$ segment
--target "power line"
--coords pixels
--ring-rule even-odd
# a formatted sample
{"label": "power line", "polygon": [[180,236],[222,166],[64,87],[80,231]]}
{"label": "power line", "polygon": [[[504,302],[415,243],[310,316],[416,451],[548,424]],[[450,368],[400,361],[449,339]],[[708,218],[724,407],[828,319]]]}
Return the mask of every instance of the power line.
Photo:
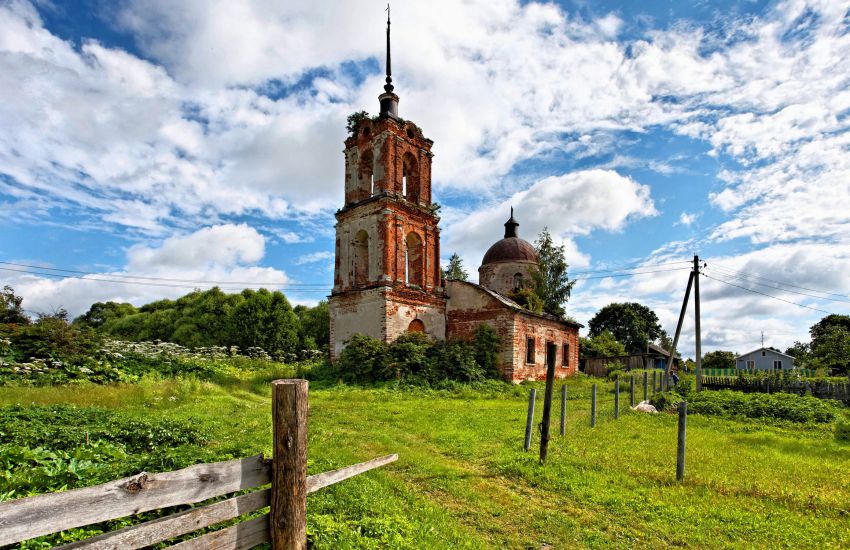
{"label": "power line", "polygon": [[624,271],[629,271],[639,269],[643,269],[667,266],[677,265],[685,263],[689,264],[692,263],[689,259],[684,261],[680,261],[658,264],[650,264],[636,265],[628,267],[605,269],[577,271],[573,272],[573,274],[600,273],[610,273]]}
{"label": "power line", "polygon": [[767,281],[784,286],[786,286],[834,296],[838,296],[842,298],[846,298],[849,297],[845,294],[830,292],[797,285],[761,276],[734,270],[712,262],[709,267],[737,275],[744,278],[753,278]]}
{"label": "power line", "polygon": [[[822,300],[846,303],[850,304],[850,300],[845,300],[834,298],[830,298],[818,295],[808,293],[780,287],[766,283],[762,283],[757,281],[748,279],[743,276],[729,274],[723,271],[720,271],[715,268],[713,269],[720,275],[751,284],[762,286],[782,291]],[[709,270],[713,268],[708,265]]]}
{"label": "power line", "polygon": [[616,277],[626,277],[638,275],[655,273],[668,272],[687,270],[692,269],[689,267],[683,267],[677,268],[656,270],[636,272],[605,275],[594,276],[584,277],[580,277],[573,279],[574,281],[583,280],[596,279],[600,279]]}
{"label": "power line", "polygon": [[304,283],[268,282],[219,281],[169,278],[135,275],[111,274],[106,275],[101,273],[92,272],[40,266],[3,261],[0,261],[0,264],[33,269],[94,276],[98,277],[105,276],[122,279],[136,279],[184,283],[213,284],[213,285],[224,284],[235,284],[255,286],[259,286],[266,285],[270,286],[294,288],[299,287],[327,287],[319,284]]}
{"label": "power line", "polygon": [[[197,289],[198,285],[175,284],[114,279],[100,277],[79,275],[71,275],[1,267],[0,270],[65,279],[75,279],[89,281],[129,285],[163,287]],[[329,288],[296,288],[278,287],[284,290],[292,290],[296,292],[316,292],[327,293],[332,290]],[[242,291],[245,287],[218,287],[222,290]],[[265,284],[259,283],[245,283],[249,287],[261,287]],[[234,281],[232,284],[243,284]],[[204,289],[208,290],[213,287]],[[203,283],[208,285],[211,283]]]}
{"label": "power line", "polygon": [[731,286],[753,293],[759,294],[771,298],[790,304],[827,314],[831,314],[831,312],[802,304],[788,300],[769,294],[738,285],[703,273],[702,276],[722,283]]}

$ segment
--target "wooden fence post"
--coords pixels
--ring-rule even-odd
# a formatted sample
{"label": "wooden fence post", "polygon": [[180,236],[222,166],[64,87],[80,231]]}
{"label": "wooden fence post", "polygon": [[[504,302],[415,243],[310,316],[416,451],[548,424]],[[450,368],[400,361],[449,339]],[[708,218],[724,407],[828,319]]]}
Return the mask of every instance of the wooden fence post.
{"label": "wooden fence post", "polygon": [[654,395],[656,394],[657,376],[657,371],[653,371],[652,384],[652,394]]}
{"label": "wooden fence post", "polygon": [[567,388],[566,384],[563,384],[561,392],[561,403],[560,426],[560,435],[565,436],[566,407],[567,403]]}
{"label": "wooden fence post", "polygon": [[648,372],[644,370],[643,385],[643,401],[648,401]]}
{"label": "wooden fence post", "polygon": [[597,388],[596,384],[593,384],[592,387],[591,411],[591,427],[595,427],[596,421],[596,402]]}
{"label": "wooden fence post", "polygon": [[619,418],[619,399],[620,395],[619,384],[619,377],[615,381],[615,389],[614,412],[614,418],[617,419]]}
{"label": "wooden fence post", "polygon": [[[544,405],[541,425],[540,430],[541,433],[539,458],[541,463],[545,463],[548,453],[548,444],[550,437],[550,420],[553,390],[555,374],[555,367],[554,354],[547,358],[547,377],[544,398]],[[547,349],[547,356],[549,354]]]}
{"label": "wooden fence post", "polygon": [[536,389],[532,388],[530,392],[525,437],[524,450],[527,451],[530,449],[532,435],[534,410],[536,395]]}
{"label": "wooden fence post", "polygon": [[635,396],[634,379],[634,375],[632,374],[630,378],[630,407],[634,407],[635,405]]}
{"label": "wooden fence post", "polygon": [[676,477],[677,481],[682,481],[684,477],[685,467],[685,449],[686,429],[687,403],[683,401],[679,403],[678,432],[677,456],[676,471]]}
{"label": "wooden fence post", "polygon": [[307,548],[306,526],[307,464],[308,380],[288,379],[272,381],[273,450],[271,508],[269,521],[271,540],[272,550],[299,550]]}

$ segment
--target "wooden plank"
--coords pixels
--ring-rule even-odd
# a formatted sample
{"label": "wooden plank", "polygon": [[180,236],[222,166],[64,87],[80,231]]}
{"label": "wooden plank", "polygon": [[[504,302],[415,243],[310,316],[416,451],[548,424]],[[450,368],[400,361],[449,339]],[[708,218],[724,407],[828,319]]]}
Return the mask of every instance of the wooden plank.
{"label": "wooden plank", "polygon": [[135,550],[167,540],[262,509],[270,504],[271,489],[265,489],[211,504],[124,528],[60,547],[60,550],[103,550],[119,548],[129,550]]}
{"label": "wooden plank", "polygon": [[305,550],[307,546],[306,527],[307,461],[308,384],[307,380],[290,379],[272,381],[273,449],[273,479],[271,503],[271,519],[269,523],[271,531],[271,547],[275,550]]}
{"label": "wooden plank", "polygon": [[261,454],[252,457],[222,462],[196,465],[181,470],[153,474],[145,473],[96,486],[68,491],[41,495],[0,503],[0,545],[9,544],[35,537],[166,507],[194,503],[226,494],[263,485],[271,482],[271,468]]}
{"label": "wooden plank", "polygon": [[331,485],[360,474],[396,461],[398,457],[397,453],[373,459],[359,464],[358,464],[310,476],[307,479],[307,492],[312,493]]}
{"label": "wooden plank", "polygon": [[172,550],[247,550],[264,543],[270,541],[269,513],[257,518],[231,526],[222,530],[214,531],[169,547]]}

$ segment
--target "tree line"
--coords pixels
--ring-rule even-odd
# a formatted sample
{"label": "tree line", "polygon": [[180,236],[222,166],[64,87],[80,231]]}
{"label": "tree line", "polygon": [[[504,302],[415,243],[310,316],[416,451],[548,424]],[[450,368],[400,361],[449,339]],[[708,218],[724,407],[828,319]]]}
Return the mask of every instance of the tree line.
{"label": "tree line", "polygon": [[327,301],[321,301],[316,307],[292,306],[281,291],[247,289],[235,294],[225,293],[216,287],[205,291],[196,290],[174,300],[159,300],[137,308],[130,303],[99,302],[92,305],[86,313],[71,321],[64,310],[29,318],[21,307],[22,300],[8,285],[0,296],[0,336],[8,340],[18,360],[27,360],[31,357],[58,359],[85,353],[97,345],[98,339],[105,337],[133,341],[168,341],[192,348],[215,346],[235,346],[241,349],[260,348],[274,356],[283,357],[301,356],[308,350],[326,350],[329,342],[329,318]]}

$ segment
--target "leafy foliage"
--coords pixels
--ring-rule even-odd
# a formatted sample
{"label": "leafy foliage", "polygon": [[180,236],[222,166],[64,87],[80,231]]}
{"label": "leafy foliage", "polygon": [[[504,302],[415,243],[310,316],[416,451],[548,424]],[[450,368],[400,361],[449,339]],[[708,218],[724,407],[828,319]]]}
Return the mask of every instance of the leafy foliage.
{"label": "leafy foliage", "polygon": [[575,281],[570,281],[568,277],[568,266],[566,262],[564,245],[555,246],[552,237],[546,227],[540,233],[535,241],[538,263],[536,267],[531,270],[533,289],[542,303],[542,311],[562,318],[565,314],[564,305],[568,300]]}
{"label": "leafy foliage", "polygon": [[444,273],[444,278],[447,280],[457,280],[464,281],[468,280],[468,274],[463,267],[462,260],[457,253],[453,253],[449,260],[449,264]]}
{"label": "leafy foliage", "polygon": [[6,285],[0,293],[0,323],[29,324],[30,320],[26,315],[22,307],[22,297],[15,295],[12,287]]}
{"label": "leafy foliage", "polygon": [[362,111],[355,112],[349,115],[346,120],[346,128],[350,136],[356,133],[358,127],[363,121],[372,119],[367,111],[361,110]]}
{"label": "leafy foliage", "polygon": [[705,391],[691,393],[688,397],[688,409],[690,413],[718,416],[743,417],[758,419],[773,419],[801,423],[828,423],[835,420],[840,407],[836,402],[816,398],[784,393],[765,394],[761,393],[747,393],[724,390],[725,391]]}
{"label": "leafy foliage", "polygon": [[716,350],[705,354],[702,360],[702,368],[707,369],[732,369],[736,368],[736,354],[731,351]]}
{"label": "leafy foliage", "polygon": [[580,336],[579,345],[580,361],[588,357],[604,357],[621,356],[626,354],[624,345],[618,341],[609,330],[604,330],[600,333],[586,338]]}
{"label": "leafy foliage", "polygon": [[397,379],[408,383],[433,384],[448,380],[467,382],[481,381],[487,378],[496,378],[500,376],[497,366],[499,339],[492,327],[478,328],[474,341],[434,342],[423,333],[411,332],[403,334],[390,344],[359,334],[354,336],[342,352],[337,363],[339,375],[346,382],[369,383]]}
{"label": "leafy foliage", "polygon": [[807,343],[795,342],[795,344],[786,350],[786,354],[793,356],[797,366],[814,369],[824,369],[836,374],[845,374],[850,372],[850,315],[831,314],[826,316],[810,327],[811,342]]}
{"label": "leafy foliage", "polygon": [[602,308],[589,322],[589,336],[596,336],[607,330],[620,342],[624,345],[628,352],[640,352],[645,351],[649,343],[659,338],[662,331],[658,318],[654,311],[636,301],[627,303],[612,303]]}

